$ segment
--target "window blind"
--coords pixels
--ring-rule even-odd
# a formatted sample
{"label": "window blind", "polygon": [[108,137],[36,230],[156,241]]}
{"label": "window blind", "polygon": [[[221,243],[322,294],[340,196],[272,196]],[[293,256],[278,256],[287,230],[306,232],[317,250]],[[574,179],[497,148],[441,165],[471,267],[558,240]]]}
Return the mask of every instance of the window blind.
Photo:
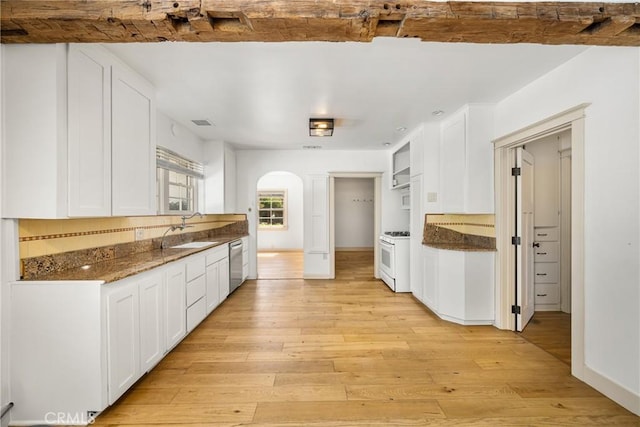
{"label": "window blind", "polygon": [[156,157],[157,167],[165,169],[195,177],[199,179],[204,179],[204,168],[202,164],[188,159],[166,148],[158,146],[156,149]]}

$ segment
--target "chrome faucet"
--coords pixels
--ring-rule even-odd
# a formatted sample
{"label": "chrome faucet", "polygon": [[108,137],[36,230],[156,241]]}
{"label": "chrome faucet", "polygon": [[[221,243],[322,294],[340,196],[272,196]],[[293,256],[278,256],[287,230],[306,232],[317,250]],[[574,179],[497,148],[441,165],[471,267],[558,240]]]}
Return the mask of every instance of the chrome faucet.
{"label": "chrome faucet", "polygon": [[195,217],[196,215],[202,218],[203,216],[200,212],[196,212],[188,216],[184,215],[181,217],[182,221],[182,223],[178,225],[170,225],[170,226],[164,233],[162,237],[161,242],[160,248],[163,249],[165,248],[165,238],[168,232],[170,231],[172,232],[179,229],[179,230],[183,230],[186,228],[193,227],[193,225],[188,225],[186,224],[186,220]]}
{"label": "chrome faucet", "polygon": [[196,216],[196,215],[202,218],[203,216],[201,213],[197,212],[196,212],[188,216],[183,215],[182,218],[182,224],[179,226],[177,227],[181,228],[181,230],[187,227],[186,222],[187,219],[190,219]]}

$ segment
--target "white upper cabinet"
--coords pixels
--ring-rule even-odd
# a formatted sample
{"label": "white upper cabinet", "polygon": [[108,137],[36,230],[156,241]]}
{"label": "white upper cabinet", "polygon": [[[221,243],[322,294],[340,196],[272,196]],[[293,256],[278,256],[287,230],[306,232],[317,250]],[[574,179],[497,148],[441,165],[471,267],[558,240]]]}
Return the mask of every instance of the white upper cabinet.
{"label": "white upper cabinet", "polygon": [[100,46],[50,44],[46,45],[3,45],[3,80],[2,95],[5,108],[2,126],[5,132],[3,140],[3,218],[43,218],[96,217],[114,215],[155,215],[155,115],[154,92],[152,86]]}
{"label": "white upper cabinet", "polygon": [[54,218],[67,216],[67,128],[66,124],[67,110],[67,78],[66,45],[36,45],[2,45],[2,96],[3,108],[2,127],[3,131],[2,174],[3,191],[2,218]]}
{"label": "white upper cabinet", "polygon": [[493,106],[483,105],[468,105],[441,124],[440,175],[440,190],[442,206],[442,211],[446,213],[493,213],[494,209],[493,190],[493,147],[491,143],[493,136]]}
{"label": "white upper cabinet", "polygon": [[156,177],[155,154],[156,142],[155,104],[153,87],[137,75],[120,67],[113,67],[112,74],[112,194],[112,212],[114,216],[141,215],[156,215]]}
{"label": "white upper cabinet", "polygon": [[410,173],[411,177],[417,176],[423,174],[424,164],[424,125],[420,125],[416,130],[411,133],[410,140]]}
{"label": "white upper cabinet", "polygon": [[410,185],[411,167],[411,163],[410,159],[411,155],[411,142],[407,141],[398,149],[392,154],[392,164],[391,189],[397,189],[404,188]]}
{"label": "white upper cabinet", "polygon": [[111,64],[108,58],[99,50],[87,48],[80,45],[70,45],[68,55],[68,120],[69,216],[75,217],[90,216],[109,216],[111,212]]}

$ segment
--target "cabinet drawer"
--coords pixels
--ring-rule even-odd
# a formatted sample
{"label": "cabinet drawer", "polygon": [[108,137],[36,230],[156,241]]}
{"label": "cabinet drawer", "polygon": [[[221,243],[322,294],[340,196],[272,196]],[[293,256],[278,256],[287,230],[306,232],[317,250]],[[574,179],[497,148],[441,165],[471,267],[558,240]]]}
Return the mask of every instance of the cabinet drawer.
{"label": "cabinet drawer", "polygon": [[559,263],[534,263],[534,283],[558,283],[558,277]]}
{"label": "cabinet drawer", "polygon": [[557,304],[560,302],[559,291],[559,286],[556,284],[535,284],[535,304]]}
{"label": "cabinet drawer", "polygon": [[210,250],[206,255],[206,265],[208,266],[213,264],[223,259],[229,255],[228,248],[228,244],[225,244],[220,247],[215,249]]}
{"label": "cabinet drawer", "polygon": [[534,247],[534,262],[557,262],[558,260],[559,242],[538,242],[539,247]]}
{"label": "cabinet drawer", "polygon": [[558,241],[558,227],[544,227],[542,228],[534,228],[534,241]]}
{"label": "cabinet drawer", "polygon": [[196,278],[196,277],[204,275],[205,271],[205,260],[204,256],[195,256],[187,259],[186,264],[186,278],[187,282],[188,282]]}
{"label": "cabinet drawer", "polygon": [[186,313],[187,323],[187,329],[190,333],[206,316],[206,298],[200,298],[197,302],[188,308]]}
{"label": "cabinet drawer", "polygon": [[191,306],[192,304],[205,295],[206,289],[206,283],[205,276],[201,276],[186,284],[186,301],[187,307]]}

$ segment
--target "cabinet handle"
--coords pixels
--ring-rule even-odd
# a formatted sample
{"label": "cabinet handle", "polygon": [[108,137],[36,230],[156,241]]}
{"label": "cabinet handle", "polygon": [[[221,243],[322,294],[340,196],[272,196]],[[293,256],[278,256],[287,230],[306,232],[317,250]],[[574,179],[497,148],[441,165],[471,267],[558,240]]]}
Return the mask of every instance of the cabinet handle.
{"label": "cabinet handle", "polygon": [[547,255],[547,253],[545,252],[537,252],[537,255]]}
{"label": "cabinet handle", "polygon": [[536,296],[542,297],[546,297],[547,296],[546,292],[545,294],[537,294]]}
{"label": "cabinet handle", "polygon": [[548,234],[546,233],[538,233],[538,236],[546,237]]}
{"label": "cabinet handle", "polygon": [[536,273],[537,276],[545,276],[548,274],[544,273]]}

